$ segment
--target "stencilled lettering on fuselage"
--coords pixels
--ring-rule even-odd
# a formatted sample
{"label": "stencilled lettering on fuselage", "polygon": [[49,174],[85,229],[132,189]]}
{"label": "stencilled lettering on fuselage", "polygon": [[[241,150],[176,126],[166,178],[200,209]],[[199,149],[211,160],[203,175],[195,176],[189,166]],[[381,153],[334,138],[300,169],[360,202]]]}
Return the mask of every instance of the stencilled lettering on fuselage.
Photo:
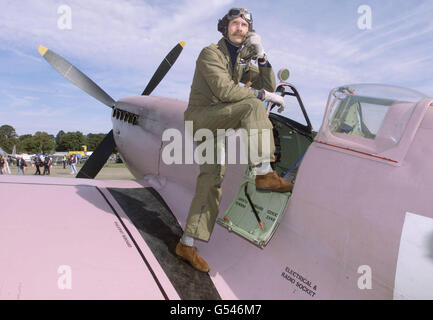
{"label": "stencilled lettering on fuselage", "polygon": [[309,280],[305,277],[298,273],[294,270],[287,266],[286,266],[284,270],[281,275],[281,276],[297,289],[312,297],[316,296],[317,289],[317,285],[315,285]]}
{"label": "stencilled lettering on fuselage", "polygon": [[[264,208],[263,207],[256,204],[254,204],[254,206],[258,213],[260,217],[264,217],[264,219],[268,220],[274,223],[278,218],[279,213],[275,212],[271,210],[267,210],[266,215],[263,214],[264,210]],[[246,208],[246,207],[251,208],[251,207],[247,200],[243,198],[240,198],[236,199],[235,204],[237,207]]]}
{"label": "stencilled lettering on fuselage", "polygon": [[277,217],[278,217],[278,213],[275,212],[271,210],[267,210],[267,212],[266,219],[272,221],[272,222],[276,221]]}
{"label": "stencilled lettering on fuselage", "polygon": [[238,199],[236,202],[236,205],[242,208],[245,208],[247,206],[243,203],[241,203]]}
{"label": "stencilled lettering on fuselage", "polygon": [[116,220],[114,223],[117,229],[120,233],[123,239],[128,247],[132,248],[132,246],[129,241],[128,238],[122,228],[118,223]]}

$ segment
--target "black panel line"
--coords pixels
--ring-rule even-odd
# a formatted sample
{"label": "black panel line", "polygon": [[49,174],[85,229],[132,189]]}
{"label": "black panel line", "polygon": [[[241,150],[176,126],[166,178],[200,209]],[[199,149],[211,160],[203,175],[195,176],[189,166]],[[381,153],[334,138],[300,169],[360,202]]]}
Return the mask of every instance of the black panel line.
{"label": "black panel line", "polygon": [[115,214],[125,230],[134,244],[140,255],[148,268],[154,279],[165,299],[165,300],[169,300],[169,299],[159,280],[141,250],[130,232],[124,223],[115,209],[108,200],[104,193],[97,187],[96,188],[100,193],[106,201],[112,210],[114,214]]}

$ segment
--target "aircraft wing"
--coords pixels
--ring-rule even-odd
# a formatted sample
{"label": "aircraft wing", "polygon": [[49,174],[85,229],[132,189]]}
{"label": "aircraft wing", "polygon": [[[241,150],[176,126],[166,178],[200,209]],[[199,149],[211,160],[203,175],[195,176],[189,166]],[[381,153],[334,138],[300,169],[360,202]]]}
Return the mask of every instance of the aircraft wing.
{"label": "aircraft wing", "polygon": [[[177,234],[158,225],[160,214],[149,206],[149,202],[159,203],[140,182],[132,181],[109,181],[84,179],[23,176],[1,176],[0,181],[0,191],[2,202],[0,233],[0,299],[160,299],[203,298],[203,296],[192,296],[185,293],[193,283],[180,283],[176,272],[191,272],[191,268],[174,256],[174,246],[179,238]],[[201,277],[210,277],[206,274],[196,276],[192,272],[192,278],[201,281]],[[120,204],[132,213],[134,219],[129,218]],[[148,192],[147,199],[143,199],[143,191]],[[209,287],[213,286],[209,278]],[[174,223],[173,230],[178,227]]]}

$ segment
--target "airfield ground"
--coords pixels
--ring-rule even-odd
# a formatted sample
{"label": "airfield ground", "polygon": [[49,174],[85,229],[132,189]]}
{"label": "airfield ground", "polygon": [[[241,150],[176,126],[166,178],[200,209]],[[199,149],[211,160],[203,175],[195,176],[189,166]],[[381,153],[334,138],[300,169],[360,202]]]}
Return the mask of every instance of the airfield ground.
{"label": "airfield ground", "polygon": [[[128,180],[135,179],[134,177],[126,167],[123,163],[111,163],[104,166],[102,170],[100,171],[96,177],[96,179],[107,180]],[[57,165],[52,167],[50,177],[75,177],[76,175],[71,175],[71,169],[68,165],[64,170],[62,165]],[[33,175],[37,169],[28,166],[26,171],[26,175]],[[11,174],[17,174],[17,166],[11,166]],[[77,168],[78,172],[81,168],[80,164]],[[41,168],[41,173],[43,173],[43,168]]]}

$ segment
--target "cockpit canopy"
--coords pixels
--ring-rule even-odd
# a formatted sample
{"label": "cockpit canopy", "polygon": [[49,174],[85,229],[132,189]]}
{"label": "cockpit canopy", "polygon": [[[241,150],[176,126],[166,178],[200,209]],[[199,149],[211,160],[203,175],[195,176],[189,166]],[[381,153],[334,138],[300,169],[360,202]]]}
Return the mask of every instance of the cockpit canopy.
{"label": "cockpit canopy", "polygon": [[[400,158],[404,155],[395,153],[398,145],[406,134],[413,136],[428,105],[418,106],[421,101],[428,97],[421,93],[408,89],[394,86],[370,84],[356,84],[334,88],[330,93],[326,112],[322,126],[317,139],[325,143],[375,155],[382,154],[383,157],[395,157]],[[398,159],[393,160],[398,163]]]}

